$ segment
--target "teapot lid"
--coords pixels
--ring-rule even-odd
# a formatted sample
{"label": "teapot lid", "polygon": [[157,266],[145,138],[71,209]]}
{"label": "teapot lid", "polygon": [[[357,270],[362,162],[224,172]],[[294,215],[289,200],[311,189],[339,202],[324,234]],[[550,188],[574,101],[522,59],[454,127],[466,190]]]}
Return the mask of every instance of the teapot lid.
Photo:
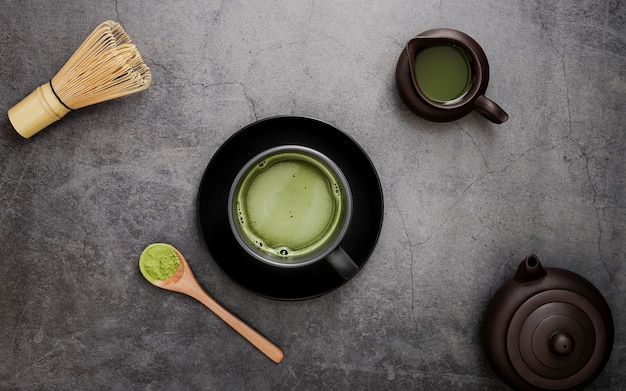
{"label": "teapot lid", "polygon": [[601,371],[608,360],[613,345],[614,333],[612,316],[608,305],[601,294],[589,281],[574,273],[562,269],[543,268],[536,255],[530,254],[520,265],[514,278],[501,287],[490,303],[485,314],[484,331],[484,342],[488,357],[493,367],[508,384],[517,389],[524,390],[563,390],[578,389],[591,382]]}

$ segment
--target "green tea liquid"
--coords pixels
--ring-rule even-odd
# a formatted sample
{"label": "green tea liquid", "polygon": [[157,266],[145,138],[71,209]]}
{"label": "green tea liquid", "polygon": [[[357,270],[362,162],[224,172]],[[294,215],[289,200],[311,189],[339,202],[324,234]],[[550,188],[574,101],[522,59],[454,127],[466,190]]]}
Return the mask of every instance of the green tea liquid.
{"label": "green tea liquid", "polygon": [[237,208],[239,223],[247,236],[260,250],[276,256],[296,256],[314,251],[322,246],[329,239],[339,222],[342,208],[341,195],[337,182],[329,171],[313,158],[297,153],[287,152],[270,157],[252,168],[243,181],[240,191],[237,195]]}
{"label": "green tea liquid", "polygon": [[459,47],[446,45],[428,47],[418,52],[415,59],[415,75],[417,83],[424,94],[433,101],[445,104],[450,103],[462,97],[468,92],[472,85],[473,79],[473,73],[469,57],[465,51]]}

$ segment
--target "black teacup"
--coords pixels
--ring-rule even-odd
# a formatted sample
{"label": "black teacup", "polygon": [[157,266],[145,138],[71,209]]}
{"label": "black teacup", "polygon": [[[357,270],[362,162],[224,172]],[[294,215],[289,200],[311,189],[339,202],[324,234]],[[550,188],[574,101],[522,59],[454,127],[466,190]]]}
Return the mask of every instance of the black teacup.
{"label": "black teacup", "polygon": [[347,280],[359,269],[340,246],[341,241],[347,231],[352,213],[352,196],[348,182],[338,166],[329,158],[320,152],[311,148],[295,145],[286,145],[269,149],[252,158],[238,173],[229,191],[228,212],[230,226],[237,241],[244,250],[256,259],[272,266],[290,268],[306,266],[325,259]]}

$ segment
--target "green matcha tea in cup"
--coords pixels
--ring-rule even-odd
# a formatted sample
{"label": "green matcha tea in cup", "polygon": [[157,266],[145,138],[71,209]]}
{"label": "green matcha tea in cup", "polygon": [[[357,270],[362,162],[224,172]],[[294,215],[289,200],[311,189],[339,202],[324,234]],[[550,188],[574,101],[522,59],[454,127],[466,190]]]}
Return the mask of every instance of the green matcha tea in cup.
{"label": "green matcha tea in cup", "polygon": [[352,197],[348,182],[338,166],[329,158],[317,150],[299,145],[286,145],[269,149],[252,158],[239,172],[230,189],[228,207],[229,222],[234,236],[241,247],[254,258],[271,266],[286,268],[303,267],[326,259],[343,278],[350,278],[359,269],[340,245],[349,225],[352,213]]}

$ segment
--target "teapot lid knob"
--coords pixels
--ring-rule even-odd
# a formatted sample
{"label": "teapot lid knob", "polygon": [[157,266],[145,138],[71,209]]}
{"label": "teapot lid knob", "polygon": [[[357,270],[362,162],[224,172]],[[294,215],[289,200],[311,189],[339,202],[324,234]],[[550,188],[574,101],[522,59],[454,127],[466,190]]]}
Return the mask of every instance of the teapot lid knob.
{"label": "teapot lid knob", "polygon": [[549,344],[552,352],[553,352],[560,356],[565,356],[571,354],[574,349],[575,340],[566,332],[556,332],[550,339]]}

